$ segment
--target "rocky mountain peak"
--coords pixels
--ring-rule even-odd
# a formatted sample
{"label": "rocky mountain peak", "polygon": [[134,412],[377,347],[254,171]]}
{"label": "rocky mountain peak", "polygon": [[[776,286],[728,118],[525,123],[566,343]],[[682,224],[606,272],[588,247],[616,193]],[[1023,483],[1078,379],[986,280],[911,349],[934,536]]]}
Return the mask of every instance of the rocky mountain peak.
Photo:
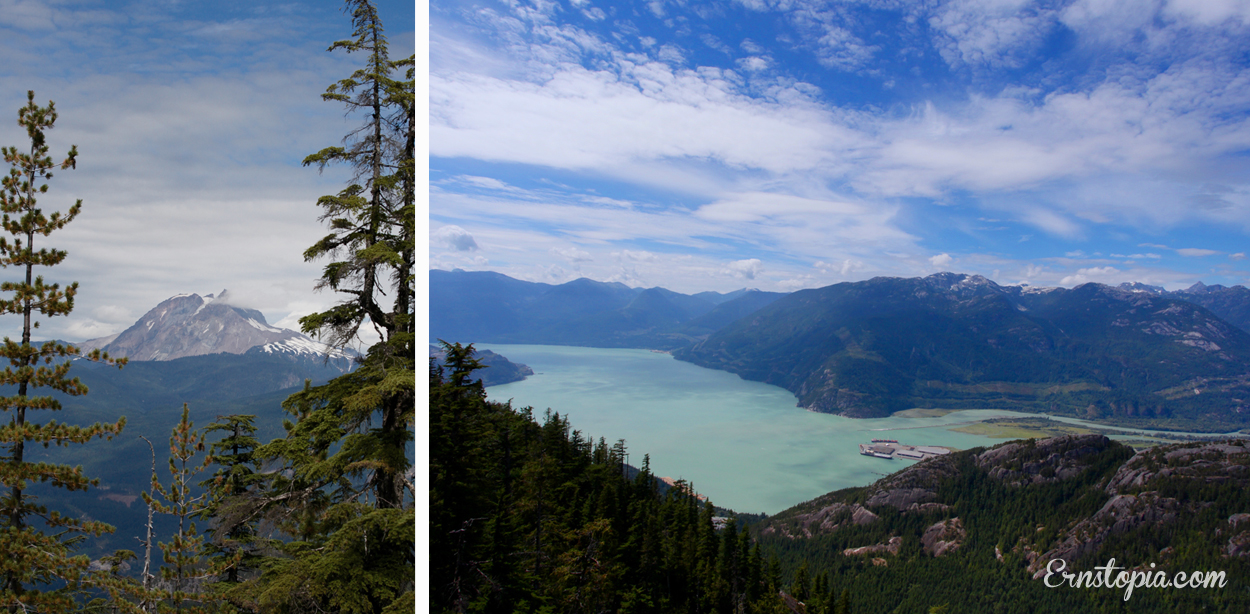
{"label": "rocky mountain peak", "polygon": [[961,298],[965,298],[990,293],[999,293],[1001,289],[996,283],[980,275],[974,275],[946,272],[926,276],[923,280],[929,287],[947,292]]}
{"label": "rocky mountain peak", "polygon": [[[179,294],[162,301],[126,330],[112,338],[94,339],[79,345],[86,350],[97,346],[115,356],[124,356],[136,361],[161,361],[199,355],[223,353],[242,354],[254,348],[273,353],[325,354],[327,347],[297,332],[269,325],[261,311],[231,304],[233,298],[226,289],[216,295]],[[333,352],[331,358],[346,358],[342,352]]]}
{"label": "rocky mountain peak", "polygon": [[1125,290],[1131,292],[1136,292],[1154,294],[1162,294],[1166,293],[1166,289],[1160,286],[1149,285],[1141,282],[1123,282],[1118,286],[1121,290]]}

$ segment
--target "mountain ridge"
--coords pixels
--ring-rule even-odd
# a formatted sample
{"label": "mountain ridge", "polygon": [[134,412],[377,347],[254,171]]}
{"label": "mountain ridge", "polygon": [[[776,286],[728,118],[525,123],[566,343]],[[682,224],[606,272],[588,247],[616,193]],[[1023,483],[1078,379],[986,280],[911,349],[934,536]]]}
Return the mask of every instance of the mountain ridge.
{"label": "mountain ridge", "polygon": [[[744,315],[784,294],[744,289],[728,293],[702,292],[691,296],[659,287],[633,288],[617,282],[603,282],[582,278],[558,285],[520,281],[499,273],[430,270],[430,341],[517,343],[641,348],[667,350],[690,344],[710,332],[706,320],[698,320],[713,313]],[[718,324],[728,321],[722,314]]]}
{"label": "mountain ridge", "polygon": [[1053,412],[1095,419],[1115,418],[1176,428],[1200,422],[1232,426],[1250,423],[1250,333],[1227,323],[1200,305],[1174,297],[1093,284],[1044,290],[1018,286],[1001,286],[981,276],[942,273],[923,278],[878,278],[795,292],[709,335],[705,340],[675,351],[673,356],[702,366],[735,372],[744,378],[781,386],[796,394],[800,407],[855,417],[876,417],[912,407],[977,407]]}

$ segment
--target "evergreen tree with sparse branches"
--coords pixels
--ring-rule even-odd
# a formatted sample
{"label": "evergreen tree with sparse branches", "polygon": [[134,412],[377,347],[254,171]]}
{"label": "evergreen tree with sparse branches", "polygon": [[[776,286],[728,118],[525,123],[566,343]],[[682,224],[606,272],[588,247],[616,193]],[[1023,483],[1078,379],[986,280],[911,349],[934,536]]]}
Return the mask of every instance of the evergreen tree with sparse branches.
{"label": "evergreen tree with sparse branches", "polygon": [[286,423],[287,436],[258,448],[257,456],[283,466],[273,474],[260,512],[293,539],[282,546],[283,555],[267,562],[255,594],[257,607],[282,611],[409,612],[415,602],[415,495],[409,450],[414,438],[415,410],[415,160],[415,83],[412,58],[392,62],[376,6],[366,0],[348,0],[345,5],[354,27],[353,38],[333,43],[328,50],[364,55],[364,67],[329,87],[323,98],[365,115],[364,123],[345,137],[343,145],[326,148],[304,159],[305,166],[346,165],[354,171],[348,187],[317,200],[331,232],[303,253],[306,260],[328,259],[316,288],[337,292],[343,299],[330,309],[301,318],[301,329],[338,349],[359,342],[362,328],[371,328],[379,338],[359,360],[356,369],[321,386],[307,386],[283,404],[295,419]]}
{"label": "evergreen tree with sparse branches", "polygon": [[[32,344],[32,331],[40,325],[35,316],[52,317],[70,314],[79,285],[48,284],[33,268],[55,266],[65,259],[67,252],[36,244],[36,237],[47,237],[73,220],[82,209],[80,199],[65,212],[46,214],[36,201],[47,192],[53,169],[76,167],[77,148],[73,145],[64,160],[57,164],[48,153],[45,132],[53,128],[57,115],[52,101],[45,107],[36,106],[31,90],[27,105],[18,110],[18,123],[29,137],[29,148],[5,147],[0,150],[11,170],[0,182],[0,225],[10,237],[0,237],[0,267],[19,269],[19,280],[0,282],[0,292],[13,293],[0,301],[0,314],[22,315],[23,321],[21,341],[4,338],[0,353],[10,363],[0,374],[0,383],[16,393],[0,399],[0,406],[9,419],[0,424],[0,481],[5,489],[0,497],[0,606],[10,612],[57,612],[73,610],[72,592],[84,582],[88,558],[70,555],[76,542],[113,531],[112,527],[99,522],[68,517],[37,503],[28,490],[33,482],[71,490],[83,490],[98,483],[76,467],[26,460],[26,444],[58,445],[83,444],[96,437],[110,438],[121,431],[126,420],[83,427],[59,423],[54,419],[37,423],[32,412],[60,410],[61,404],[51,396],[32,396],[36,389],[45,388],[73,396],[87,394],[87,387],[68,375],[70,358],[81,354],[76,347],[53,342]],[[86,358],[120,366],[125,363],[95,349]]]}
{"label": "evergreen tree with sparse branches", "polygon": [[[212,572],[205,572],[201,554],[204,537],[199,534],[193,518],[201,515],[205,509],[208,493],[192,494],[193,477],[205,470],[212,460],[210,455],[200,462],[194,459],[204,449],[204,435],[194,430],[194,425],[189,416],[189,406],[184,403],[180,420],[171,433],[168,466],[171,481],[167,486],[162,484],[154,473],[151,482],[152,493],[142,493],[144,501],[157,512],[177,517],[177,530],[168,542],[159,543],[165,564],[161,569],[167,603],[162,603],[158,611],[181,611],[203,612],[200,584]],[[185,602],[191,602],[191,607],[186,607]],[[158,494],[162,500],[155,499]]]}

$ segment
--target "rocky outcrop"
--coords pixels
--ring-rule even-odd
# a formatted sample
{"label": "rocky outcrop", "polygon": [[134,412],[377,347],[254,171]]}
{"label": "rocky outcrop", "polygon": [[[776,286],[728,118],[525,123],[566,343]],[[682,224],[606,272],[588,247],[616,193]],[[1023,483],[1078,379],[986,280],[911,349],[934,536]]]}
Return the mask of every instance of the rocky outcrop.
{"label": "rocky outcrop", "polygon": [[932,502],[926,503],[914,503],[907,507],[904,511],[911,513],[923,514],[934,513],[943,513],[952,509],[950,505]]}
{"label": "rocky outcrop", "polygon": [[[1183,516],[1197,513],[1209,503],[1160,495],[1166,485],[1173,493],[1195,483],[1202,485],[1216,484],[1223,488],[1245,488],[1250,485],[1250,445],[1244,439],[1158,447],[1138,453],[1120,467],[1103,488],[1111,497],[1098,512],[1063,533],[1058,543],[1032,561],[1028,569],[1037,573],[1044,573],[1046,563],[1055,558],[1071,561],[1096,551],[1108,537],[1142,529],[1157,529],[1173,523]],[[1224,556],[1242,556],[1250,553],[1250,530],[1237,531],[1250,523],[1250,514],[1235,514],[1228,519],[1230,537],[1224,547]]]}
{"label": "rocky outcrop", "polygon": [[[1230,516],[1227,522],[1229,531],[1234,533],[1228,540],[1223,549],[1223,556],[1227,558],[1241,557],[1250,555],[1250,530],[1242,530],[1238,532],[1239,527],[1250,524],[1250,513],[1240,513]],[[1216,534],[1221,535],[1226,532],[1216,528]]]}
{"label": "rocky outcrop", "polygon": [[[961,452],[922,461],[866,487],[831,493],[765,521],[762,533],[801,539],[859,524],[872,524],[871,536],[841,541],[838,546],[843,556],[876,557],[895,565],[904,540],[918,538],[924,553],[937,558],[970,548],[973,531],[988,531],[1001,542],[976,555],[992,556],[1006,565],[1024,564],[1034,577],[1043,577],[1049,562],[1062,558],[1070,568],[1090,569],[1090,561],[1105,562],[1110,555],[1124,561],[1124,544],[1140,543],[1138,537],[1167,537],[1175,541],[1156,551],[1149,562],[1162,564],[1196,547],[1235,560],[1250,556],[1250,510],[1231,509],[1226,521],[1209,516],[1230,500],[1227,493],[1250,488],[1250,441],[1228,440],[1166,445],[1133,454],[1131,449],[1099,435],[1076,435],[1041,440],[1009,442],[991,449]],[[1025,524],[1007,516],[1041,500],[1055,501],[1055,514],[1043,509]],[[1085,504],[1102,505],[1091,513]],[[998,534],[1010,525],[1013,534]],[[916,515],[931,515],[919,522]]]}
{"label": "rocky outcrop", "polygon": [[843,555],[848,556],[871,554],[887,553],[897,555],[902,543],[902,537],[895,536],[890,538],[887,543],[854,548],[850,548],[843,550]]}
{"label": "rocky outcrop", "polygon": [[934,524],[928,527],[920,539],[925,552],[935,557],[940,557],[959,548],[967,537],[967,533],[960,519],[955,517]]}
{"label": "rocky outcrop", "polygon": [[929,458],[875,483],[864,506],[868,507],[889,506],[901,511],[921,511],[934,509],[922,507],[931,503],[941,506],[941,502],[936,502],[937,492],[942,480],[957,475],[958,471],[955,461],[951,456]]}
{"label": "rocky outcrop", "polygon": [[1170,446],[1143,451],[1132,458],[1119,469],[1106,486],[1106,491],[1111,495],[1155,489],[1161,482],[1172,479],[1195,480],[1207,483],[1225,484],[1242,488],[1250,486],[1250,443],[1246,440],[1228,440],[1216,442],[1201,442],[1177,446]]}
{"label": "rocky outcrop", "polygon": [[1072,435],[1040,440],[1030,440],[1005,444],[982,453],[975,458],[977,466],[988,471],[991,477],[1014,486],[1033,484],[1053,483],[1079,475],[1101,453],[1113,444],[1107,437],[1096,434],[1083,435]]}
{"label": "rocky outcrop", "polygon": [[854,525],[861,526],[870,524],[880,519],[877,515],[859,504],[847,504],[839,502],[818,509],[809,513],[796,515],[791,521],[779,526],[770,526],[764,529],[764,534],[780,533],[788,537],[811,537],[818,534],[833,532],[842,527]]}
{"label": "rocky outcrop", "polygon": [[918,488],[894,488],[878,490],[868,501],[869,506],[887,506],[901,510],[908,509],[913,506],[919,507],[920,504],[926,504],[936,497],[936,489]]}
{"label": "rocky outcrop", "polygon": [[1028,568],[1030,572],[1044,573],[1048,562],[1054,558],[1070,562],[1096,551],[1108,537],[1142,528],[1158,528],[1175,522],[1179,515],[1196,512],[1202,504],[1178,501],[1174,498],[1164,497],[1155,492],[1146,492],[1139,495],[1120,495],[1113,497],[1096,513],[1070,529],[1057,545],[1033,559]]}

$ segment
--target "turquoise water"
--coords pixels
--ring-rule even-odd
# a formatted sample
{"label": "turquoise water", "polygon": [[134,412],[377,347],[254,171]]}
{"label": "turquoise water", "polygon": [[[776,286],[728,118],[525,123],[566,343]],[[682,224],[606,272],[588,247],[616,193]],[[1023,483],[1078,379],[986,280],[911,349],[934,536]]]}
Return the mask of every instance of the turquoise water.
{"label": "turquoise water", "polygon": [[840,488],[866,485],[915,461],[878,459],[858,454],[858,445],[875,437],[896,439],[905,444],[947,446],[960,449],[992,445],[1003,440],[947,430],[947,426],[995,416],[1020,415],[998,410],[958,411],[939,418],[890,418],[862,420],[811,412],[797,407],[795,396],[781,388],[740,379],[737,375],[698,367],[665,354],[642,350],[525,345],[477,344],[533,368],[536,374],[523,381],[487,388],[488,398],[497,401],[512,400],[514,407],[532,406],[539,418],[547,408],[568,416],[573,428],[597,439],[602,436],[610,443],[625,438],[632,464],[640,467],[644,454],[650,454],[652,471],[659,476],[686,479],[718,505],[742,512],[774,513]]}

